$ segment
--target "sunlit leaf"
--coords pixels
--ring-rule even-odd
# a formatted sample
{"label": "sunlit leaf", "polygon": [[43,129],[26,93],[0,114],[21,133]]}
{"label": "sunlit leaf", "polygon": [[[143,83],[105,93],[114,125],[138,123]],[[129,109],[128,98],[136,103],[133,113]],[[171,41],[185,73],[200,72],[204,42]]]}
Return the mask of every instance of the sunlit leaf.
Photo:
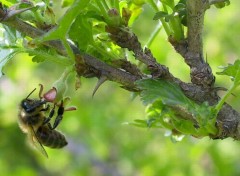
{"label": "sunlit leaf", "polygon": [[4,30],[5,30],[3,34],[4,39],[6,44],[10,45],[15,44],[16,44],[17,38],[17,34],[15,29],[7,26],[5,25],[3,25]]}
{"label": "sunlit leaf", "polygon": [[14,4],[11,2],[8,1],[10,0],[1,0],[1,3],[9,7],[10,6],[12,6]]}
{"label": "sunlit leaf", "polygon": [[71,26],[71,25],[78,15],[82,12],[89,2],[91,0],[76,0],[74,3],[68,10],[62,18],[59,23],[58,27],[54,29],[51,30],[43,36],[41,37],[40,41],[45,41],[58,39],[62,39],[66,38],[66,36]]}
{"label": "sunlit leaf", "polygon": [[233,63],[235,64],[228,64],[228,66],[224,66],[218,67],[224,70],[221,72],[217,72],[217,74],[221,75],[225,75],[230,77],[233,82],[229,89],[228,89],[226,93],[221,99],[216,106],[217,113],[218,112],[219,112],[227,98],[235,89],[237,87],[240,85],[240,60],[237,60]]}
{"label": "sunlit leaf", "polygon": [[170,7],[171,8],[175,7],[174,6],[174,0],[160,0],[160,2]]}
{"label": "sunlit leaf", "polygon": [[172,83],[168,82],[164,80],[158,79],[145,79],[141,80],[136,82],[136,83],[138,87],[142,90],[141,95],[142,101],[143,99],[144,104],[148,104],[152,103],[156,100],[160,98],[161,99],[163,103],[170,105],[182,105],[186,103],[190,103],[189,99],[185,96],[178,86]]}
{"label": "sunlit leaf", "polygon": [[4,50],[0,51],[1,56],[2,55],[5,55],[5,57],[1,58],[0,63],[0,78],[3,74],[2,70],[3,68],[9,60],[10,60],[17,54],[23,51],[16,49],[9,52],[10,53],[4,52]]}
{"label": "sunlit leaf", "polygon": [[86,50],[89,44],[93,42],[92,24],[90,23],[86,17],[79,15],[76,19],[72,25],[70,29],[69,34],[70,39],[77,43],[78,47],[82,50]]}
{"label": "sunlit leaf", "polygon": [[35,56],[32,58],[32,62],[40,63],[41,62],[45,61],[46,58],[41,56],[42,55],[37,55],[39,56]]}
{"label": "sunlit leaf", "polygon": [[51,62],[65,66],[69,66],[73,64],[73,61],[66,57],[59,55],[55,53],[47,52],[46,50],[36,49],[26,49],[25,52],[26,52],[31,56],[35,56],[32,59],[33,62],[37,62],[37,63],[45,61],[47,61]]}
{"label": "sunlit leaf", "polygon": [[223,69],[223,71],[221,72],[217,72],[217,74],[222,75],[226,75],[230,77],[235,83],[235,84],[239,84],[240,82],[240,60],[237,60],[233,63],[235,64],[228,64],[228,66],[223,66],[219,68]]}
{"label": "sunlit leaf", "polygon": [[204,136],[210,133],[215,134],[216,132],[215,122],[216,120],[216,112],[214,107],[208,105],[208,103],[197,104],[191,100],[186,97],[181,90],[177,85],[164,80],[158,79],[144,79],[136,82],[137,86],[142,90],[140,96],[144,104],[151,104],[147,111],[148,118],[150,119],[148,126],[150,127],[152,122],[158,122],[168,129],[176,129],[180,132],[184,134],[193,134],[196,136]]}
{"label": "sunlit leaf", "polygon": [[70,6],[74,1],[75,0],[63,0],[62,3],[62,8]]}

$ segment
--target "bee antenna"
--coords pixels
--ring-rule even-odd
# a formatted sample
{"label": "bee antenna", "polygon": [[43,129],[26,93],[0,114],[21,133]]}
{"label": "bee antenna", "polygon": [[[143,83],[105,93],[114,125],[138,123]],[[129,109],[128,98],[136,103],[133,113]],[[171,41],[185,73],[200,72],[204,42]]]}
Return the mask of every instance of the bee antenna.
{"label": "bee antenna", "polygon": [[35,87],[35,89],[30,92],[30,94],[25,98],[28,99],[31,94],[37,89]]}

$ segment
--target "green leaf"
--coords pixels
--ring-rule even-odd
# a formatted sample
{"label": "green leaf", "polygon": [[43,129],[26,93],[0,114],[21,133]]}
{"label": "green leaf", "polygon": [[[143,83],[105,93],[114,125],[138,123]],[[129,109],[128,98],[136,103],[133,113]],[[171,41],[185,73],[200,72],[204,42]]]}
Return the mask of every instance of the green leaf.
{"label": "green leaf", "polygon": [[165,18],[170,16],[172,16],[167,13],[168,12],[161,11],[158,12],[154,15],[153,20],[158,20],[162,18]]}
{"label": "green leaf", "polygon": [[27,49],[24,51],[30,55],[31,56],[35,56],[32,59],[33,62],[37,62],[37,63],[45,61],[49,61],[55,63],[55,64],[59,64],[63,66],[69,66],[73,64],[73,61],[68,58],[57,54],[58,53],[53,53],[50,51],[48,51],[44,49],[39,48],[37,49]]}
{"label": "green leaf", "polygon": [[179,3],[174,7],[174,11],[177,12],[186,11],[186,5],[187,4]]}
{"label": "green leaf", "polygon": [[8,45],[16,44],[17,38],[17,33],[15,29],[7,26],[5,25],[3,25],[4,30],[5,30],[3,34],[4,39],[5,43],[8,43]]}
{"label": "green leaf", "polygon": [[214,4],[216,8],[222,8],[226,6],[230,5],[230,1],[228,0],[223,1],[225,2],[218,2]]}
{"label": "green leaf", "polygon": [[224,70],[221,72],[217,72],[218,75],[226,75],[230,77],[233,82],[233,83],[230,87],[226,93],[221,99],[216,106],[217,113],[218,112],[219,112],[227,98],[235,89],[237,87],[240,85],[240,60],[237,60],[233,63],[235,64],[228,64],[228,66],[224,66],[218,67]]}
{"label": "green leaf", "polygon": [[142,91],[140,95],[142,99],[144,104],[148,104],[152,103],[158,99],[160,98],[164,104],[173,105],[183,105],[187,103],[190,103],[188,98],[186,97],[178,86],[172,83],[168,82],[164,80],[158,79],[143,79],[136,82],[137,87],[141,89]]}
{"label": "green leaf", "polygon": [[[183,19],[186,20],[187,11],[186,10],[186,2],[180,2],[175,6],[173,11],[176,12],[177,12],[178,16],[183,20]],[[175,14],[176,16],[176,13]]]}
{"label": "green leaf", "polygon": [[170,7],[171,8],[175,7],[174,6],[174,0],[160,0],[160,2]]}
{"label": "green leaf", "polygon": [[224,70],[221,72],[217,72],[218,75],[226,75],[230,77],[233,82],[234,80],[235,84],[239,84],[240,82],[240,60],[237,60],[233,63],[235,64],[228,64],[228,66],[224,66],[218,67]]}
{"label": "green leaf", "polygon": [[36,55],[38,56],[34,56],[32,59],[32,63],[33,62],[39,63],[42,62],[46,60],[46,58],[41,55]]}
{"label": "green leaf", "polygon": [[67,40],[68,36],[67,37],[70,28],[72,24],[78,15],[83,12],[83,11],[90,1],[91,0],[76,0],[73,5],[69,8],[63,17],[60,21],[58,27],[55,28],[51,30],[39,38],[33,40],[37,43],[40,43],[46,41],[60,39],[62,42],[67,52],[69,57],[73,60],[75,58],[72,50]]}
{"label": "green leaf", "polygon": [[0,53],[1,56],[4,55],[6,56],[0,60],[0,78],[3,74],[2,70],[3,68],[9,60],[10,60],[17,54],[23,51],[19,49],[15,49],[15,50],[8,51],[4,50],[1,50]]}
{"label": "green leaf", "polygon": [[75,1],[73,0],[63,0],[62,3],[62,8],[67,7],[71,5],[73,5],[71,4]]}
{"label": "green leaf", "polygon": [[80,49],[85,51],[89,45],[89,44],[93,42],[92,24],[91,24],[85,16],[79,15],[76,19],[72,25],[70,29],[69,34],[70,39],[77,43],[77,44]]}
{"label": "green leaf", "polygon": [[8,7],[13,5],[13,3],[8,1],[9,0],[1,0],[1,3],[4,5],[8,6]]}
{"label": "green leaf", "polygon": [[144,79],[136,82],[138,88],[142,90],[140,96],[144,104],[152,104],[147,108],[147,113],[149,120],[148,127],[151,127],[152,124],[156,124],[160,123],[164,127],[171,130],[175,129],[176,130],[184,134],[190,134],[201,137],[210,134],[214,134],[218,131],[215,126],[216,118],[216,111],[214,107],[208,105],[208,103],[197,104],[191,100],[186,97],[181,90],[177,85],[164,80],[158,79]]}
{"label": "green leaf", "polygon": [[138,119],[136,119],[132,122],[128,122],[124,124],[126,124],[135,126],[143,128],[162,128],[161,124],[157,121],[159,120],[153,119],[144,120]]}
{"label": "green leaf", "polygon": [[146,0],[132,0],[133,4],[138,5],[136,6],[141,6],[146,3]]}
{"label": "green leaf", "polygon": [[66,38],[66,36],[71,26],[71,25],[76,18],[84,9],[88,4],[90,0],[76,0],[74,3],[68,10],[60,21],[59,23],[59,27],[51,30],[43,36],[40,39],[41,42],[45,41],[58,39],[62,39]]}

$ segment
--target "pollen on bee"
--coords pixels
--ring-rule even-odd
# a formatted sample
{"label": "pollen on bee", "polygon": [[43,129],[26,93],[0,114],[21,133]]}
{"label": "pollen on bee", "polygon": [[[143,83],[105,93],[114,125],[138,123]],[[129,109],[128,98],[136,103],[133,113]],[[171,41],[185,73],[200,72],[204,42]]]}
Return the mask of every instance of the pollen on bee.
{"label": "pollen on bee", "polygon": [[26,116],[26,112],[22,111],[21,110],[21,115],[20,113],[21,117],[25,117]]}

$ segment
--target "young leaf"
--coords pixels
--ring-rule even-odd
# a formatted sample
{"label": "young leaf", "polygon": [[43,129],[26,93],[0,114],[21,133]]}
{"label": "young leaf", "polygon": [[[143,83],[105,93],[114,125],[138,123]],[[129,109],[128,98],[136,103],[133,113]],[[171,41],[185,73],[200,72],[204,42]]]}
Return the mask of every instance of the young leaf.
{"label": "young leaf", "polygon": [[77,43],[80,49],[85,51],[89,45],[89,44],[93,42],[92,24],[88,21],[87,17],[80,15],[76,18],[76,19],[72,25],[70,29],[69,34],[70,39]]}
{"label": "young leaf", "polygon": [[170,15],[166,12],[162,11],[160,11],[158,12],[154,15],[153,20],[158,20],[162,18],[166,18],[170,16],[172,15]]}
{"label": "young leaf", "polygon": [[150,104],[160,98],[164,104],[173,105],[181,105],[190,103],[189,99],[185,96],[178,86],[172,83],[168,82],[164,80],[158,79],[144,79],[136,82],[138,89],[139,87],[142,91],[140,95],[142,99],[144,104]]}
{"label": "young leaf", "polygon": [[0,51],[0,55],[5,55],[5,57],[0,60],[0,78],[3,74],[2,70],[3,68],[10,59],[11,59],[17,54],[23,51],[19,50],[21,49],[16,49],[14,50],[9,53],[6,52],[6,50],[2,50]]}
{"label": "young leaf", "polygon": [[3,35],[5,43],[8,43],[9,45],[16,44],[17,38],[16,30],[13,28],[9,27],[5,25],[3,25],[4,30],[5,30],[3,34],[4,36]]}
{"label": "young leaf", "polygon": [[149,119],[154,119],[153,123],[160,122],[162,126],[168,129],[175,129],[180,132],[184,134],[191,134],[195,136],[205,136],[209,134],[215,134],[217,131],[215,126],[216,116],[216,112],[214,107],[209,106],[206,102],[200,105],[195,103],[186,97],[181,90],[177,85],[160,79],[145,79],[136,82],[138,88],[142,90],[140,94],[142,100],[144,104],[151,104],[147,111]]}
{"label": "young leaf", "polygon": [[41,56],[42,55],[37,55],[39,56],[35,56],[32,58],[32,62],[40,63],[41,62],[45,61],[46,58]]}
{"label": "young leaf", "polygon": [[69,66],[73,64],[73,61],[66,57],[56,54],[58,53],[53,53],[46,51],[48,50],[41,49],[37,48],[39,49],[27,49],[24,51],[30,55],[31,56],[35,56],[32,59],[33,62],[42,62],[46,60],[47,61],[53,62],[53,63],[62,65],[63,66]]}
{"label": "young leaf", "polygon": [[223,69],[223,71],[221,72],[217,72],[217,74],[222,75],[226,75],[230,77],[233,82],[233,83],[226,93],[221,99],[216,106],[216,109],[218,113],[229,95],[231,95],[231,94],[235,89],[237,87],[240,85],[240,60],[237,60],[233,63],[235,64],[228,64],[228,66],[223,67],[225,66],[219,67]]}
{"label": "young leaf", "polygon": [[58,39],[62,39],[66,38],[66,36],[71,26],[71,25],[75,19],[84,9],[88,4],[90,0],[76,0],[74,3],[68,10],[60,21],[59,23],[59,27],[51,30],[39,39],[41,42],[45,41]]}
{"label": "young leaf", "polygon": [[222,2],[218,2],[214,4],[216,8],[222,8],[226,6],[230,5],[230,1],[228,0],[226,0]]}
{"label": "young leaf", "polygon": [[70,6],[73,2],[75,0],[63,0],[62,3],[62,8]]}
{"label": "young leaf", "polygon": [[161,3],[166,5],[170,7],[171,8],[175,7],[174,6],[174,0],[160,0]]}
{"label": "young leaf", "polygon": [[240,78],[240,60],[237,60],[233,63],[235,64],[228,64],[228,66],[225,66],[219,67],[223,69],[223,71],[221,72],[217,72],[218,75],[226,75],[230,77],[231,77],[231,79],[235,82],[239,82]]}

